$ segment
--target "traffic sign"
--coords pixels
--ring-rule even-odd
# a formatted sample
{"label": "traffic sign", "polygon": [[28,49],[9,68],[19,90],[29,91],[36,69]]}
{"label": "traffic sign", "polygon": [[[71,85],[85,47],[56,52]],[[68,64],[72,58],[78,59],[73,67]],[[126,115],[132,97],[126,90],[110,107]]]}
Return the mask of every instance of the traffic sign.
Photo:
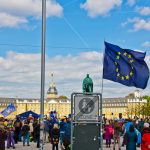
{"label": "traffic sign", "polygon": [[74,99],[75,115],[74,113],[75,121],[96,121],[98,120],[99,112],[99,96],[87,95],[75,95]]}

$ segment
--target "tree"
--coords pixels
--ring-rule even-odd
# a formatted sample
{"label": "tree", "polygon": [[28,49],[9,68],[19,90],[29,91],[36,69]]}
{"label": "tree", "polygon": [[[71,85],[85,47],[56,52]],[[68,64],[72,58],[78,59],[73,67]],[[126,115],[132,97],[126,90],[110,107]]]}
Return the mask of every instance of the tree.
{"label": "tree", "polygon": [[143,105],[141,110],[144,117],[149,117],[150,115],[150,96],[144,95],[146,96],[142,96],[144,97],[142,98],[147,100],[147,103]]}

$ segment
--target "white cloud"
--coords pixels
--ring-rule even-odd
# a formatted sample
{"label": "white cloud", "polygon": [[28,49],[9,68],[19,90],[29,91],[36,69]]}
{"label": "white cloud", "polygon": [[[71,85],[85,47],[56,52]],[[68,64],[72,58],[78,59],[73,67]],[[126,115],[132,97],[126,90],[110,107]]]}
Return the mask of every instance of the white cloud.
{"label": "white cloud", "polygon": [[130,19],[129,18],[126,22],[122,23],[122,26],[127,26],[125,25],[132,24],[133,26],[133,28],[128,31],[134,31],[145,30],[150,31],[150,20],[146,19],[148,20],[144,19],[143,19],[136,17],[134,18]]}
{"label": "white cloud", "polygon": [[86,2],[80,5],[80,7],[88,12],[88,16],[93,17],[101,16],[106,15],[113,9],[116,7],[117,7],[121,6],[122,2],[122,0],[86,0]]}
{"label": "white cloud", "polygon": [[150,41],[147,41],[143,43],[142,46],[146,47],[150,47]]}
{"label": "white cloud", "polygon": [[138,12],[142,15],[146,16],[150,15],[150,7],[137,7],[136,10]]}
{"label": "white cloud", "polygon": [[9,14],[4,13],[0,13],[0,27],[12,27],[10,28],[14,27],[18,27],[19,25],[28,23],[28,20],[26,18],[15,16],[13,16]]}
{"label": "white cloud", "polygon": [[[42,1],[40,0],[5,0],[0,0],[0,13],[1,15],[4,14],[8,17],[5,18],[7,19],[3,18],[5,23],[6,22],[7,22],[6,27],[14,27],[15,24],[17,26],[20,25],[20,21],[22,23],[27,23],[26,21],[29,20],[29,18],[39,19],[41,17],[42,7]],[[61,5],[54,0],[47,0],[47,17],[55,16],[58,17],[62,16],[63,12],[63,9]],[[13,26],[11,24],[12,18],[14,18],[15,22]],[[5,24],[0,23],[1,27],[4,27]],[[23,20],[27,20],[25,21]]]}
{"label": "white cloud", "polygon": [[[87,52],[81,53],[76,56],[71,55],[50,57],[46,56],[46,81],[45,92],[47,92],[49,83],[51,82],[50,75],[52,73],[54,73],[54,79],[56,83],[59,95],[67,95],[69,98],[72,92],[82,92],[82,81],[88,72],[93,79],[94,85],[94,92],[101,92],[102,71],[103,65],[102,67],[103,54],[95,51]],[[30,54],[18,53],[11,51],[4,57],[0,57],[0,97],[13,97],[17,96],[27,98],[25,97],[40,98],[40,60],[41,59],[40,54]],[[104,97],[126,96],[130,92],[134,91],[136,89],[133,87],[127,87],[120,84],[112,82],[108,80],[104,80]],[[144,94],[148,94],[150,86],[150,81],[148,87],[141,92]],[[147,56],[146,61],[150,67],[150,56]]]}
{"label": "white cloud", "polygon": [[133,6],[136,2],[136,0],[127,0],[127,4],[130,6]]}

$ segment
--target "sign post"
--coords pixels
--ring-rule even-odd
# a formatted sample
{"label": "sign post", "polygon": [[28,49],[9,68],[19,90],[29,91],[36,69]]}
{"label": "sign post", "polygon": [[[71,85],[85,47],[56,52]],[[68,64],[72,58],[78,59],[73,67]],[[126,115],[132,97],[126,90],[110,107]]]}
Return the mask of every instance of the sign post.
{"label": "sign post", "polygon": [[73,93],[71,97],[71,112],[72,120],[71,129],[72,127],[71,134],[71,150],[77,150],[75,149],[81,150],[85,149],[88,150],[92,150],[90,149],[97,150],[102,150],[102,126],[102,97],[100,93],[89,93],[91,94],[85,93],[87,94],[79,93]]}

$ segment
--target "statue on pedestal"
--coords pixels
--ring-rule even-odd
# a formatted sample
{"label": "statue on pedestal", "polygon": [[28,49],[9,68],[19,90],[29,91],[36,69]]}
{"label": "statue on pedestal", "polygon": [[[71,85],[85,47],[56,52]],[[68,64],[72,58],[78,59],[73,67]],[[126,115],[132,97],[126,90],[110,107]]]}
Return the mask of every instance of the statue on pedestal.
{"label": "statue on pedestal", "polygon": [[93,93],[93,82],[91,78],[90,79],[89,75],[88,73],[86,77],[83,81],[82,88],[84,94],[88,93],[86,94],[90,93],[88,94]]}

